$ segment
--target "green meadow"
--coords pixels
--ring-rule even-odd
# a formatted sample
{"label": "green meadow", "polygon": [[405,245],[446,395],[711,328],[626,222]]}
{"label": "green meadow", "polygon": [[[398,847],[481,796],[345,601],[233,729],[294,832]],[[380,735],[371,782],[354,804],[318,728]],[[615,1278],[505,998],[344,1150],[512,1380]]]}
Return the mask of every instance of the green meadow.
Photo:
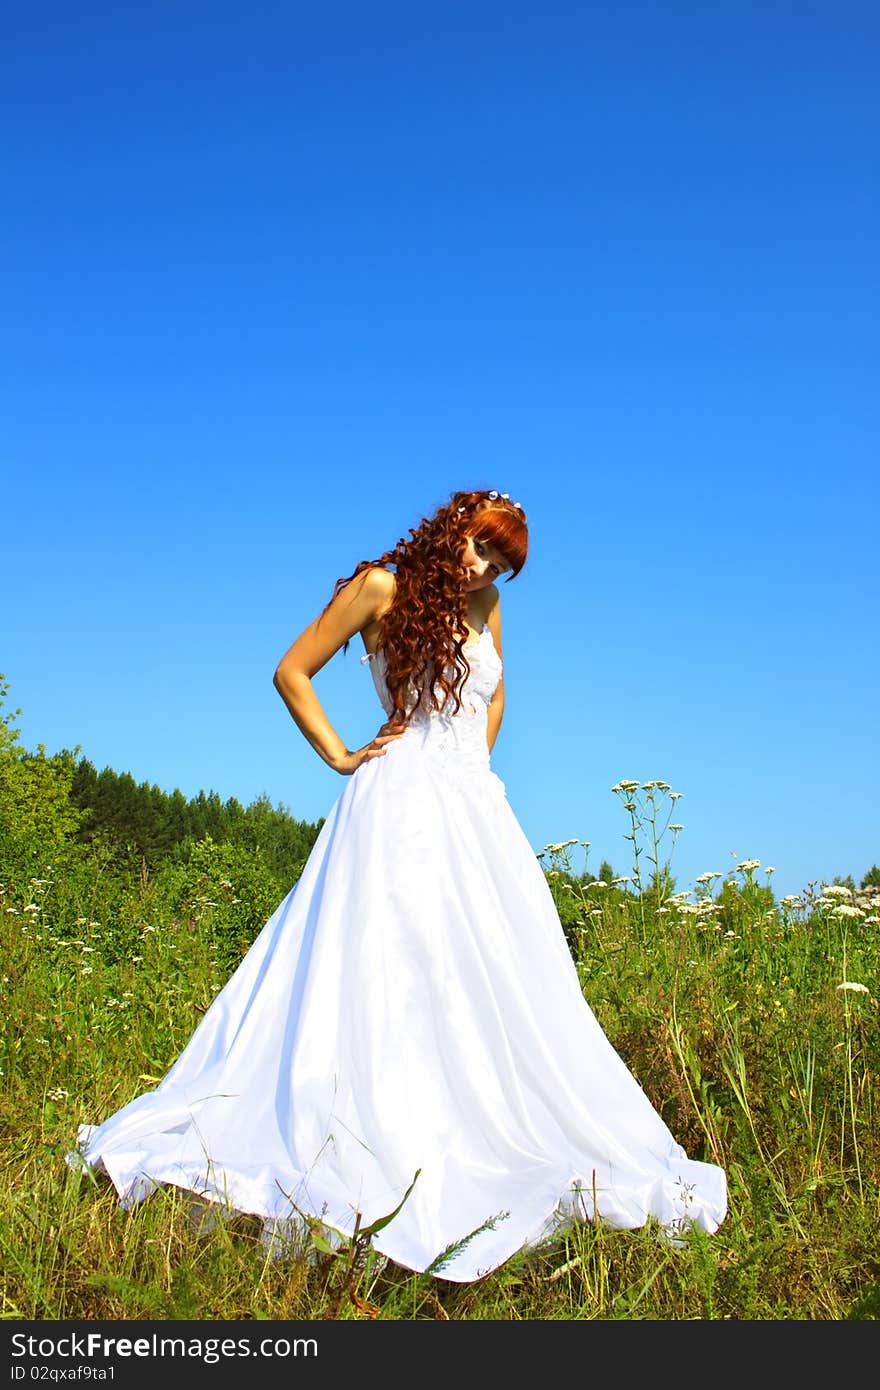
{"label": "green meadow", "polygon": [[545,847],[540,857],[588,1003],[687,1154],[723,1165],[729,1181],[730,1214],[716,1235],[690,1231],[672,1245],[653,1224],[625,1233],[590,1224],[574,1228],[469,1286],[399,1268],[377,1254],[369,1228],[344,1241],[315,1222],[301,1249],[273,1250],[253,1218],[200,1210],[180,1190],[164,1188],[126,1212],[108,1180],[65,1164],[80,1122],[95,1123],[161,1079],[273,910],[295,881],[319,829],[260,802],[248,808],[211,796],[192,803],[108,771],[99,775],[77,751],[25,750],[0,697],[0,1046],[2,1314],[6,1319],[556,1319],[863,1320],[880,1314],[880,1031],[878,1027],[880,870],[868,867],[860,882],[809,883],[798,896],[775,899],[770,868],[748,859],[723,874],[712,865],[687,889],[673,879],[677,792],[664,782],[621,782],[615,787],[631,862],[623,872],[587,870],[590,845],[580,838]]}

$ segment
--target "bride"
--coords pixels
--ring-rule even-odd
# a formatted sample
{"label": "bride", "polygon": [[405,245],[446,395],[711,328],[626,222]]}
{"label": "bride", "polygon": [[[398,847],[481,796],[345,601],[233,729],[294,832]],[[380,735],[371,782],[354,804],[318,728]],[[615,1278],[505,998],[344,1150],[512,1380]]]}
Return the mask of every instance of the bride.
{"label": "bride", "polygon": [[[283,899],[163,1080],[98,1125],[82,1125],[70,1161],[107,1173],[127,1208],[161,1184],[173,1184],[228,1210],[257,1214],[272,1235],[301,1231],[316,1218],[340,1240],[377,1224],[373,1247],[405,1268],[471,1282],[575,1220],[635,1229],[653,1217],[672,1239],[692,1224],[712,1233],[726,1217],[727,1187],[722,1168],[688,1158],[602,1031],[585,999],[543,871],[489,763],[504,709],[500,580],[518,576],[528,555],[528,528],[521,504],[493,491],[458,491],[390,550],[337,581],[329,603],[295,640],[276,668],[274,684],[298,728],[324,762],[349,779],[326,817],[300,879]],[[351,751],[329,722],[311,682],[323,666],[359,632],[386,720],[366,746]]]}

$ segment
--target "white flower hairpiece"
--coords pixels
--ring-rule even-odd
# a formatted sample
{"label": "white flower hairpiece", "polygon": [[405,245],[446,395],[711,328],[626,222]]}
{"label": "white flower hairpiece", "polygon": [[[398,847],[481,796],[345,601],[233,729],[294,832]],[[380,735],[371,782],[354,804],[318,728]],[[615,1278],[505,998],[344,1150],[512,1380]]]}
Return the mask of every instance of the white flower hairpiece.
{"label": "white flower hairpiece", "polygon": [[[500,493],[496,490],[492,490],[487,493],[489,500],[495,500],[500,497],[505,500],[509,500],[509,493]],[[521,502],[515,501],[511,504],[518,509],[522,510]],[[462,512],[467,510],[466,505],[460,505],[457,511]]]}

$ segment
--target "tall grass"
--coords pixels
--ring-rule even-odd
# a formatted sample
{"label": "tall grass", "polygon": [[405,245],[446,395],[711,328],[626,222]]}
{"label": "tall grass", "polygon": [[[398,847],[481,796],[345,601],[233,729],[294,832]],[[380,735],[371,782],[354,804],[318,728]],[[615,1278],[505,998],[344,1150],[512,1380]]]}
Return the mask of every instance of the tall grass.
{"label": "tall grass", "polygon": [[880,1313],[880,1178],[877,891],[816,884],[779,903],[758,876],[759,860],[744,860],[727,875],[709,870],[689,890],[676,893],[662,847],[675,797],[665,783],[625,783],[616,788],[632,821],[634,873],[609,883],[572,866],[573,839],[540,854],[586,997],[610,1038],[690,1156],[720,1163],[729,1175],[730,1214],[715,1236],[692,1230],[674,1247],[652,1225],[627,1233],[585,1224],[467,1286],[405,1271],[376,1255],[369,1229],[341,1244],[314,1225],[308,1248],[277,1259],[249,1218],[200,1223],[184,1193],[164,1188],[127,1213],[108,1183],[64,1165],[79,1123],[104,1117],[162,1078],[266,916],[271,884],[241,889],[220,871],[209,847],[189,874],[122,881],[96,851],[1,885],[0,1095],[6,1154],[0,1186],[3,1315],[29,1319],[248,1318],[523,1319],[865,1319]]}

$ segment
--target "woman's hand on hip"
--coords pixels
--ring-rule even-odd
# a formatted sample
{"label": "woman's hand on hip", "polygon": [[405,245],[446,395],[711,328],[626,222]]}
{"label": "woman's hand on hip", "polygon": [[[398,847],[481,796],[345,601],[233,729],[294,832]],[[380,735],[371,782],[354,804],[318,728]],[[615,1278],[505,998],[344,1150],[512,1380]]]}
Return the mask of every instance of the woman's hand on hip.
{"label": "woman's hand on hip", "polygon": [[360,749],[346,752],[340,760],[334,764],[334,770],[343,775],[352,775],[362,763],[368,760],[384,756],[387,751],[387,746],[401,736],[408,726],[403,720],[388,720],[381,727],[376,736]]}

